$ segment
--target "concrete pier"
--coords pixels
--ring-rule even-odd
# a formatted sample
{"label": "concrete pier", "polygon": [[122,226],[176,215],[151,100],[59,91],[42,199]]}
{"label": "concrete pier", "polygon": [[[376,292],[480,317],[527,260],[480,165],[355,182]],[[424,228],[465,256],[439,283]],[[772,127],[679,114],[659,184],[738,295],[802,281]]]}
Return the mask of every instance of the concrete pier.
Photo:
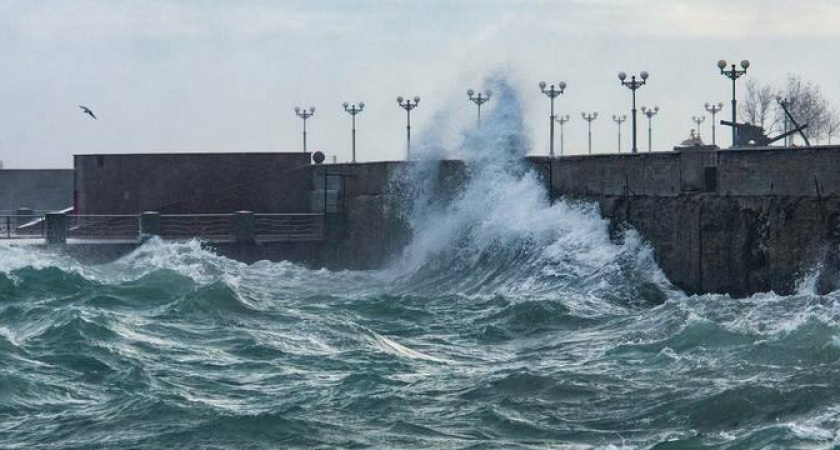
{"label": "concrete pier", "polygon": [[[653,248],[659,265],[674,284],[689,293],[726,293],[738,297],[771,290],[783,294],[792,293],[806,272],[824,267],[820,283],[824,290],[840,285],[840,256],[833,256],[840,241],[840,221],[840,147],[829,147],[726,150],[695,150],[639,154],[528,158],[547,181],[551,179],[553,196],[596,202],[617,231],[626,226],[634,227]],[[343,234],[331,240],[332,253],[323,255],[324,265],[365,270],[384,266],[411,238],[411,228],[400,213],[404,205],[394,182],[409,163],[380,163],[313,166],[313,189],[323,185],[324,170],[349,175],[341,189],[347,213],[340,217]],[[443,161],[432,180],[440,196],[450,195],[468,175],[462,162]]]}
{"label": "concrete pier", "polygon": [[[738,150],[694,149],[661,153],[527,158],[542,176],[552,197],[597,202],[604,217],[610,220],[616,240],[624,227],[634,227],[651,246],[662,269],[674,284],[689,293],[726,293],[738,297],[771,290],[783,294],[791,293],[807,271],[820,270],[819,288],[827,292],[840,286],[840,147],[742,149]],[[226,237],[212,245],[229,256],[246,261],[265,258],[290,260],[333,269],[378,269],[397,257],[413,235],[406,214],[407,171],[419,164],[426,165],[425,187],[441,200],[454,196],[469,177],[469,169],[460,161],[390,162],[306,166],[301,183],[287,186],[286,197],[309,202],[300,209],[322,213],[311,217],[278,219],[265,211],[223,211]],[[142,239],[123,242],[100,243],[99,249],[89,242],[81,246],[67,245],[68,251],[80,255],[115,254],[135,248]],[[68,242],[68,218],[60,214],[46,215],[46,242],[52,245]],[[139,218],[141,236],[161,235],[161,214],[145,212]],[[291,230],[288,238],[278,242],[276,230]],[[276,242],[259,241],[259,228]],[[230,196],[231,204],[244,204]],[[134,185],[127,187],[132,193],[139,190]]]}

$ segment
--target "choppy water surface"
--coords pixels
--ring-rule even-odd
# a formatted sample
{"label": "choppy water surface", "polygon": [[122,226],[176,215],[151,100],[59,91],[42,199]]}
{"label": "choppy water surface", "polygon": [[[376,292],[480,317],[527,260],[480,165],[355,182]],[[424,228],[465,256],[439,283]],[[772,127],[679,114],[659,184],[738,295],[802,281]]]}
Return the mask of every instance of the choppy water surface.
{"label": "choppy water surface", "polygon": [[150,242],[130,256],[103,266],[87,266],[63,257],[0,245],[0,448],[609,448],[832,448],[840,420],[840,310],[837,296],[814,296],[804,283],[801,295],[785,297],[767,294],[737,301],[724,296],[689,297],[672,287],[655,264],[649,247],[630,229],[621,241],[611,241],[605,224],[591,206],[548,202],[537,176],[518,165],[521,129],[514,108],[486,121],[493,133],[465,137],[461,156],[470,161],[472,181],[449,202],[436,202],[422,186],[435,164],[421,164],[404,180],[417,188],[408,195],[413,207],[406,213],[415,230],[415,239],[389,269],[373,272],[336,272],[308,270],[290,263],[241,264],[215,255],[198,243]]}

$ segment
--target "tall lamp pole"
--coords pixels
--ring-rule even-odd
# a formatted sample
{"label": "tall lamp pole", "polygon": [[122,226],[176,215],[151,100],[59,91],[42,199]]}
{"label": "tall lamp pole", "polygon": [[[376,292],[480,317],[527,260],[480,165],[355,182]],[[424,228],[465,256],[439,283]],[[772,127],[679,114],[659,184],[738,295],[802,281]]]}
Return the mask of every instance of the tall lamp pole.
{"label": "tall lamp pole", "polygon": [[539,85],[541,92],[550,98],[551,109],[550,110],[550,150],[549,154],[552,158],[554,155],[554,124],[555,120],[554,107],[554,99],[563,93],[567,85],[564,81],[559,82],[556,89],[554,84],[551,84],[549,88],[545,89],[547,85],[543,80]]}
{"label": "tall lamp pole", "polygon": [[588,114],[582,111],[581,115],[584,120],[588,122],[588,152],[591,156],[592,152],[592,122],[597,119],[599,113],[593,112]]}
{"label": "tall lamp pole", "polygon": [[365,106],[364,102],[359,102],[357,106],[356,104],[351,105],[344,101],[343,106],[344,110],[349,113],[352,117],[352,144],[351,149],[352,159],[352,163],[356,163],[356,129],[355,125],[356,115],[362,112]]}
{"label": "tall lamp pole", "polygon": [[698,138],[701,135],[700,131],[700,127],[705,121],[706,117],[704,116],[692,116],[692,120],[696,125],[697,134]]}
{"label": "tall lamp pole", "polygon": [[406,160],[410,160],[411,155],[410,152],[410,133],[411,129],[410,124],[410,115],[411,111],[419,105],[420,97],[416,95],[413,100],[409,99],[405,99],[401,96],[397,96],[397,102],[400,107],[406,110],[407,114],[407,124],[406,128],[407,132],[407,141]]}
{"label": "tall lamp pole", "polygon": [[477,124],[479,128],[481,125],[481,106],[485,103],[489,101],[493,91],[486,90],[484,94],[480,92],[476,94],[472,88],[467,90],[468,99],[477,105]]}
{"label": "tall lamp pole", "polygon": [[723,102],[720,102],[716,104],[705,103],[705,109],[711,114],[712,118],[711,126],[712,130],[712,145],[716,145],[716,135],[715,133],[716,121],[715,117],[717,113],[721,111],[724,106]]}
{"label": "tall lamp pole", "polygon": [[642,113],[647,117],[648,121],[648,141],[649,153],[652,152],[652,118],[659,112],[659,108],[660,107],[656,106],[652,108],[647,108],[643,106],[641,108]]}
{"label": "tall lamp pole", "polygon": [[[728,63],[724,60],[720,60],[717,64],[721,74],[731,79],[732,81],[732,98],[731,102],[732,112],[732,119],[733,125],[737,120],[737,111],[736,88],[736,80],[747,73],[750,63],[748,60],[743,60],[739,63],[742,69],[739,70],[735,64],[731,64],[731,69],[726,69]],[[734,125],[732,128],[732,146],[735,146],[737,139],[737,130]]]}
{"label": "tall lamp pole", "polygon": [[303,120],[303,152],[306,153],[307,151],[307,140],[306,121],[314,115],[315,107],[310,107],[308,111],[304,109],[299,107],[295,107],[294,109],[297,116]]}
{"label": "tall lamp pole", "polygon": [[621,85],[629,88],[632,92],[632,132],[633,140],[632,153],[638,153],[637,140],[637,121],[636,98],[636,92],[641,86],[645,85],[650,73],[646,71],[642,71],[639,76],[640,80],[637,81],[635,75],[631,76],[630,81],[626,81],[627,76],[625,72],[620,72],[618,75]]}
{"label": "tall lamp pole", "polygon": [[616,116],[618,115],[613,115],[612,118],[617,125],[618,137],[618,153],[621,153],[621,125],[626,121],[627,117],[626,115]]}
{"label": "tall lamp pole", "polygon": [[558,115],[555,120],[560,126],[560,140],[561,138],[560,155],[563,156],[564,154],[564,126],[570,119],[569,115],[562,116],[564,115]]}

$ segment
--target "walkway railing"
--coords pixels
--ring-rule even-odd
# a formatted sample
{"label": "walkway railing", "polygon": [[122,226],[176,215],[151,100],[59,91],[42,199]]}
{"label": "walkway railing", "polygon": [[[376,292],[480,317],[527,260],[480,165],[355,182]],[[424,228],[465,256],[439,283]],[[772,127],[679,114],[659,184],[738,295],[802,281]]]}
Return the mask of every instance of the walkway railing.
{"label": "walkway railing", "polygon": [[60,244],[69,242],[115,241],[138,242],[154,236],[167,240],[185,240],[195,238],[211,242],[229,242],[252,243],[295,241],[319,241],[324,239],[325,219],[324,214],[259,214],[243,211],[230,214],[160,214],[156,212],[148,212],[138,215],[74,215],[60,212],[34,216],[0,215],[0,239],[28,238],[35,239],[44,239],[47,243]]}
{"label": "walkway railing", "polygon": [[74,239],[132,240],[139,238],[139,218],[135,215],[69,215],[68,220],[67,238]]}
{"label": "walkway railing", "polygon": [[9,214],[5,215],[0,215],[0,239],[22,239],[43,238],[44,234],[44,225],[43,216]]}
{"label": "walkway railing", "polygon": [[181,214],[177,215],[160,215],[160,236],[171,239],[182,239],[199,238],[207,240],[232,240],[234,237],[234,214],[210,214],[192,215]]}

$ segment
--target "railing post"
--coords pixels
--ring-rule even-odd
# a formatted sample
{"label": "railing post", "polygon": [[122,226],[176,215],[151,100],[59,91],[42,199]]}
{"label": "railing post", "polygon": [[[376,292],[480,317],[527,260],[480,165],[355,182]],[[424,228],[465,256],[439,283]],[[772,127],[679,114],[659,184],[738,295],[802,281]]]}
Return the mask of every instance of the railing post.
{"label": "railing post", "polygon": [[52,245],[62,245],[66,243],[68,232],[68,224],[67,215],[63,213],[53,212],[45,214],[45,233],[46,243]]}
{"label": "railing post", "polygon": [[145,241],[153,237],[161,235],[161,218],[159,212],[151,211],[147,211],[142,213],[141,213],[139,222],[140,228],[140,242]]}
{"label": "railing post", "polygon": [[18,227],[30,222],[32,220],[33,212],[30,208],[18,208],[16,212],[16,221],[15,226]]}
{"label": "railing post", "polygon": [[233,225],[234,238],[237,243],[254,243],[256,240],[255,214],[251,211],[239,211],[235,213]]}

